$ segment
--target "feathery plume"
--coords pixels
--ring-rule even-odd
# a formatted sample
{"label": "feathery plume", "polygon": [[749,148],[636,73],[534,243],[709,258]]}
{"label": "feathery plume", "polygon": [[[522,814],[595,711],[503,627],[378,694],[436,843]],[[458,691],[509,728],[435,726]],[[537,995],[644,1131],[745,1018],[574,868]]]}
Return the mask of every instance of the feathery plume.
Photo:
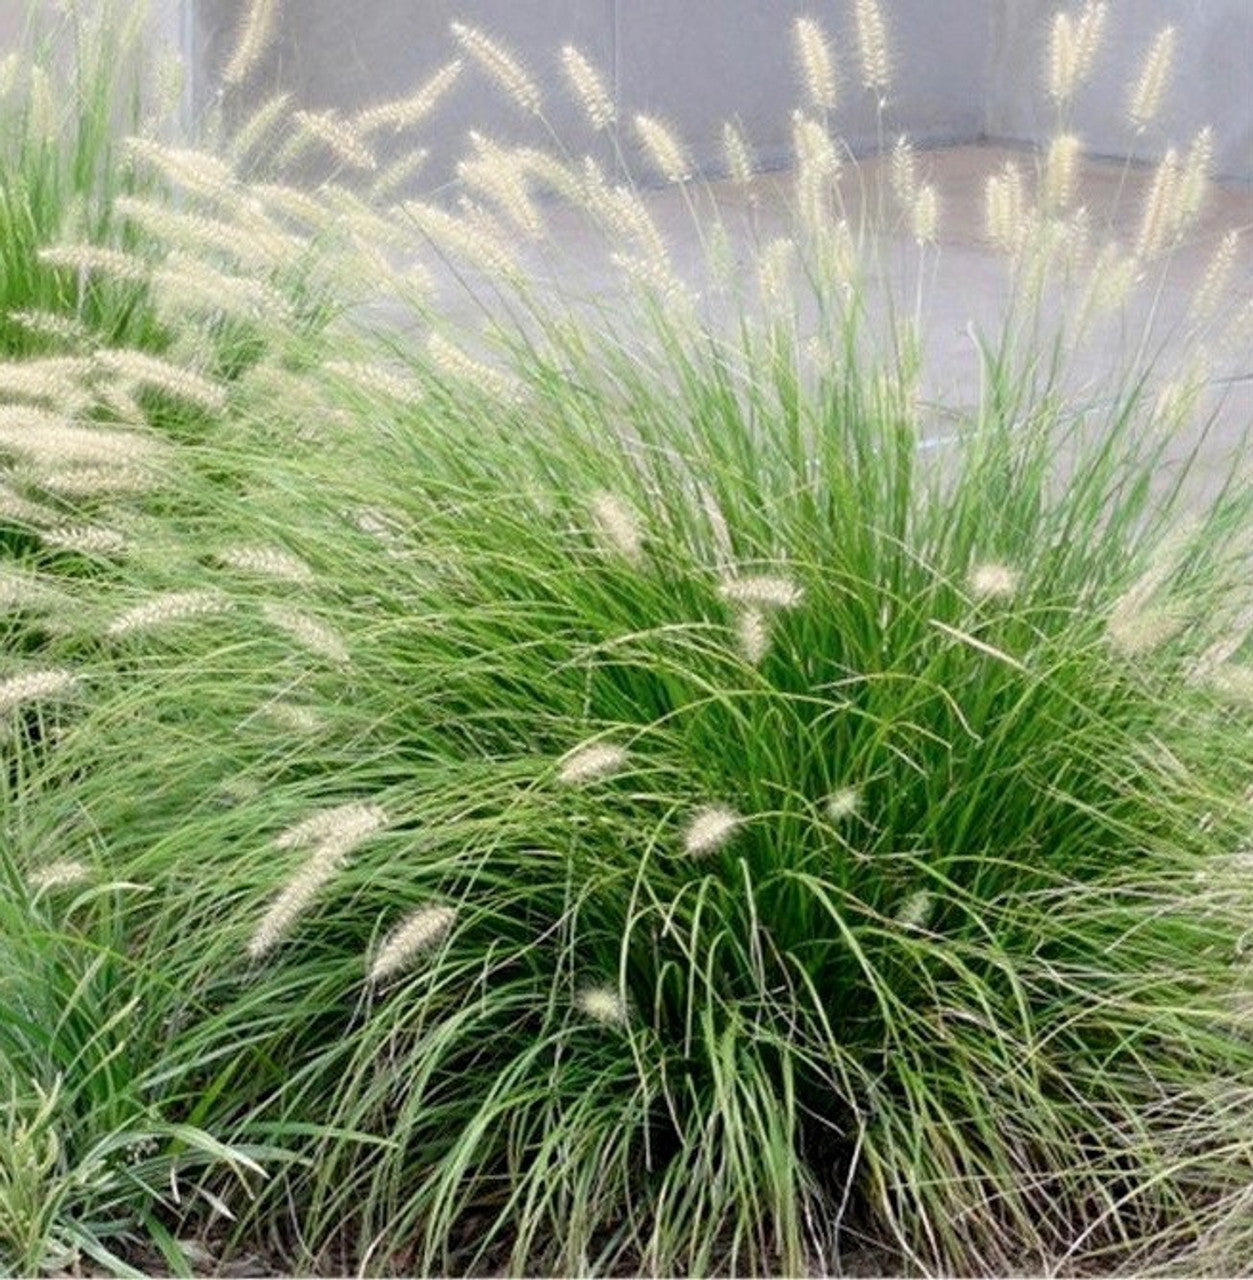
{"label": "feathery plume", "polygon": [[1210,317],[1228,290],[1239,241],[1239,231],[1233,230],[1226,233],[1211,257],[1201,281],[1196,290],[1190,308],[1192,319],[1199,321]]}
{"label": "feathery plume", "polygon": [[901,208],[909,210],[914,205],[918,192],[917,166],[914,150],[906,135],[902,134],[897,139],[892,149],[890,169],[890,181],[894,197]]}
{"label": "feathery plume", "polygon": [[1172,70],[1176,39],[1176,28],[1169,24],[1158,32],[1143,62],[1140,73],[1131,90],[1128,108],[1129,121],[1139,130],[1143,130],[1157,116],[1160,111]]}
{"label": "feathery plume", "polygon": [[108,427],[75,426],[57,415],[29,406],[9,405],[0,407],[0,451],[19,454],[43,463],[132,463],[157,456],[160,447],[156,441],[137,432]]}
{"label": "feathery plume", "polygon": [[824,807],[828,821],[834,824],[838,824],[857,813],[861,804],[860,794],[856,788],[850,786],[840,788],[827,798]]}
{"label": "feathery plume", "polygon": [[814,236],[823,236],[831,221],[834,183],[840,172],[839,155],[826,128],[796,111],[793,115],[793,147],[797,162],[796,183],[797,197],[805,227]]}
{"label": "feathery plume", "polygon": [[421,385],[404,374],[372,361],[329,361],[323,366],[326,371],[356,386],[374,396],[385,396],[406,405],[418,404],[424,397],[425,392]]}
{"label": "feathery plume", "polygon": [[395,974],[422,953],[434,947],[447,935],[455,920],[455,909],[446,905],[426,905],[415,910],[388,936],[379,948],[369,970],[369,982],[376,983]]}
{"label": "feathery plume", "polygon": [[820,24],[810,17],[799,17],[795,22],[794,35],[797,56],[810,105],[820,110],[833,110],[838,99],[834,59],[828,40]]}
{"label": "feathery plume", "polygon": [[1159,255],[1172,245],[1180,225],[1182,211],[1181,172],[1178,154],[1174,148],[1169,148],[1158,166],[1144,206],[1135,250],[1137,258],[1147,261]]}
{"label": "feathery plume", "polygon": [[502,402],[511,404],[519,401],[522,393],[521,385],[509,375],[469,356],[466,352],[439,333],[433,333],[427,338],[426,353],[432,364],[440,374],[453,379],[473,384],[484,394]]}
{"label": "feathery plume", "polygon": [[1196,520],[1188,520],[1179,525],[1163,538],[1153,550],[1146,569],[1113,605],[1106,622],[1107,635],[1113,648],[1125,657],[1135,657],[1159,647],[1177,634],[1185,621],[1176,602],[1158,603],[1155,598],[1186,557],[1198,526]]}
{"label": "feathery plume", "polygon": [[264,55],[274,36],[277,26],[279,6],[278,0],[251,0],[246,20],[239,34],[235,48],[223,74],[223,80],[227,85],[236,86],[244,82]]}
{"label": "feathery plume", "polygon": [[592,496],[591,511],[602,548],[620,556],[636,567],[642,562],[644,538],[637,515],[621,497],[608,491],[602,491]]}
{"label": "feathery plume", "polygon": [[68,346],[80,348],[89,344],[92,339],[91,331],[75,318],[52,311],[35,308],[10,310],[6,318],[28,332],[39,336],[52,338]]}
{"label": "feathery plume", "polygon": [[122,464],[92,464],[55,470],[33,469],[22,474],[21,478],[24,483],[64,498],[82,498],[104,495],[137,494],[151,491],[155,486],[155,478],[151,470],[138,466]]}
{"label": "feathery plume", "polygon": [[115,556],[125,552],[127,545],[125,537],[115,530],[103,526],[84,524],[66,524],[44,530],[41,536],[46,545],[88,556]]}
{"label": "feathery plume", "polygon": [[593,129],[598,132],[611,124],[616,116],[615,105],[600,73],[580,50],[570,45],[564,45],[561,51],[562,62],[567,78]]}
{"label": "feathery plume", "polygon": [[689,822],[684,838],[684,852],[693,857],[703,857],[718,851],[727,843],[742,823],[741,817],[728,807],[715,805],[700,809]]}
{"label": "feathery plume", "polygon": [[770,640],[769,619],[761,609],[747,608],[738,612],[736,620],[736,628],[739,651],[747,663],[753,666],[760,665],[769,650]]}
{"label": "feathery plume", "polygon": [[1108,5],[1102,0],[1089,0],[1076,20],[1066,13],[1056,14],[1050,29],[1047,62],[1047,88],[1049,96],[1059,103],[1067,102],[1090,74],[1104,34],[1108,15]]}
{"label": "feathery plume", "polygon": [[902,903],[895,916],[896,922],[903,928],[912,930],[923,929],[926,925],[934,907],[933,896],[927,890],[918,890],[912,894]]}
{"label": "feathery plume", "polygon": [[216,559],[224,566],[242,572],[295,584],[307,584],[313,581],[314,575],[309,566],[297,556],[278,548],[259,546],[240,546],[226,549],[218,553]]}
{"label": "feathery plume", "polygon": [[37,575],[19,570],[0,569],[0,615],[43,606],[52,602],[56,597],[51,583]]}
{"label": "feathery plume", "polygon": [[360,112],[353,120],[353,127],[358,134],[365,136],[389,128],[396,133],[414,127],[431,114],[456,84],[464,67],[464,60],[456,58],[442,66],[414,92],[402,98],[375,105]]}
{"label": "feathery plume", "polygon": [[321,732],[325,726],[325,722],[314,708],[282,699],[277,699],[267,704],[261,709],[261,713],[276,726],[289,732],[304,735],[309,735]]}
{"label": "feathery plume", "polygon": [[734,548],[728,524],[721,508],[713,492],[706,485],[698,484],[697,491],[700,503],[713,536],[717,562],[720,568],[730,570],[734,557]]}
{"label": "feathery plume", "polygon": [[61,356],[5,362],[0,362],[0,395],[59,403],[77,403],[84,395],[84,383],[91,375],[94,366],[88,357]]}
{"label": "feathery plume", "polygon": [[[384,821],[382,811],[373,806],[347,805],[319,816],[315,846],[304,864],[277,895],[249,941],[248,954],[254,960],[264,957],[286,936],[297,919],[309,908],[319,892],[341,869],[349,856],[362,842],[381,827]],[[277,842],[279,848],[294,847],[307,841],[283,843],[281,837]]]}
{"label": "feathery plume", "polygon": [[789,579],[777,576],[756,575],[728,578],[721,584],[720,593],[724,599],[734,604],[764,609],[789,609],[798,606],[803,598],[803,590]]}
{"label": "feathery plume", "polygon": [[194,251],[208,250],[227,255],[239,263],[260,267],[270,267],[288,262],[304,248],[300,242],[271,225],[268,229],[257,220],[251,220],[246,228],[239,224],[171,208],[163,201],[120,195],[113,204],[117,214],[140,227],[149,235],[174,247]]}
{"label": "feathery plume", "polygon": [[1027,227],[1027,212],[1021,170],[1011,162],[1006,162],[999,174],[988,177],[985,188],[985,224],[989,239],[1005,253],[1015,254],[1022,243]]}
{"label": "feathery plume", "polygon": [[576,1006],[580,1012],[595,1022],[608,1026],[625,1026],[627,1022],[627,1011],[617,990],[607,985],[598,985],[584,988],[576,996]]}
{"label": "feathery plume", "polygon": [[48,266],[78,272],[81,276],[104,275],[123,282],[134,283],[146,281],[151,268],[146,261],[121,251],[104,246],[87,244],[63,244],[41,248],[37,255],[39,261]]}
{"label": "feathery plume", "polygon": [[883,95],[890,86],[891,74],[891,63],[885,23],[878,0],[854,0],[854,16],[863,83],[866,88]]}
{"label": "feathery plume", "polygon": [[125,611],[106,627],[105,635],[114,638],[155,629],[199,617],[220,615],[233,607],[230,599],[219,592],[211,590],[186,590],[160,593],[148,600]]}
{"label": "feathery plume", "polygon": [[1111,242],[1102,248],[1093,264],[1080,308],[1080,314],[1086,315],[1090,312],[1099,314],[1119,308],[1139,277],[1139,263],[1134,255],[1124,253],[1116,243]]}
{"label": "feathery plume", "polygon": [[79,689],[78,677],[65,669],[47,669],[22,673],[0,680],[0,715],[5,715],[18,708],[36,702],[63,699],[73,696]]}
{"label": "feathery plume", "polygon": [[266,141],[288,114],[292,99],[291,92],[279,92],[266,99],[237,130],[229,141],[228,154],[233,162],[238,166],[246,162]]}
{"label": "feathery plume", "polygon": [[970,572],[969,587],[972,594],[981,599],[1009,599],[1015,595],[1019,582],[1019,575],[1014,569],[1002,563],[996,562],[987,562],[976,565]]}
{"label": "feathery plume", "polygon": [[424,148],[415,148],[386,167],[382,170],[370,189],[370,197],[372,202],[381,202],[386,200],[407,183],[421,170],[429,156],[429,151]]}
{"label": "feathery plume", "polygon": [[654,117],[638,113],[634,119],[635,129],[655,169],[669,182],[678,183],[688,180],[692,175],[692,166],[683,145],[667,126]]}
{"label": "feathery plume", "polygon": [[723,123],[722,134],[723,153],[728,175],[736,183],[748,183],[753,177],[755,168],[751,151],[740,130],[730,121]]}
{"label": "feathery plume", "polygon": [[265,183],[254,183],[248,189],[249,193],[263,208],[268,207],[284,217],[302,224],[312,230],[324,230],[334,219],[334,213],[321,199],[297,188],[281,184]]}
{"label": "feathery plume", "polygon": [[105,372],[212,412],[219,412],[226,407],[226,394],[224,389],[187,369],[163,359],[132,349],[115,349],[98,352],[95,357],[98,366]]}
{"label": "feathery plume", "polygon": [[1072,201],[1074,194],[1078,162],[1082,152],[1082,143],[1075,134],[1060,134],[1051,141],[1046,157],[1044,177],[1044,202],[1047,208],[1056,212],[1064,210]]}
{"label": "feathery plume", "polygon": [[272,625],[283,632],[312,653],[339,665],[346,665],[350,659],[348,649],[340,638],[331,628],[305,612],[290,606],[268,602],[262,606],[263,617]]}
{"label": "feathery plume", "polygon": [[412,222],[418,231],[440,250],[454,254],[473,266],[506,280],[517,278],[520,274],[520,265],[513,251],[498,237],[438,207],[415,201],[407,201],[401,207],[402,211]]}
{"label": "feathery plume", "polygon": [[777,314],[791,310],[793,303],[791,279],[796,250],[795,242],[785,236],[773,240],[763,247],[758,256],[757,265],[758,289],[763,303],[770,313]]}
{"label": "feathery plume", "polygon": [[386,815],[380,806],[353,801],[319,811],[287,828],[274,839],[275,847],[282,849],[291,849],[311,846],[359,832],[367,834],[381,828],[386,822]]}
{"label": "feathery plume", "polygon": [[487,196],[516,228],[528,237],[539,239],[544,231],[543,221],[530,193],[527,181],[528,173],[513,153],[490,142],[477,133],[472,133],[471,138],[476,150],[476,156],[458,163],[457,175],[466,186]]}
{"label": "feathery plume", "polygon": [[1103,41],[1108,19],[1108,3],[1104,0],[1087,0],[1076,24],[1074,38],[1075,85],[1082,84],[1089,77]]}
{"label": "feathery plume", "polygon": [[459,22],[452,22],[451,27],[452,34],[464,50],[495,83],[526,113],[539,114],[542,102],[538,87],[516,57],[477,29]]}
{"label": "feathery plume", "polygon": [[1199,214],[1204,203],[1214,159],[1214,135],[1212,127],[1206,126],[1196,135],[1191,144],[1180,173],[1180,189],[1179,232]]}
{"label": "feathery plume", "polygon": [[27,877],[27,883],[30,888],[38,892],[82,883],[90,878],[91,870],[86,863],[76,860],[60,859],[31,871]]}
{"label": "feathery plume", "polygon": [[578,786],[606,778],[620,771],[627,763],[628,755],[626,749],[613,743],[593,742],[580,746],[565,757],[561,763],[557,776],[558,781],[566,785]]}
{"label": "feathery plume", "polygon": [[340,162],[349,168],[373,171],[377,169],[376,159],[353,125],[339,117],[333,110],[328,109],[318,112],[303,110],[294,113],[293,120],[303,135],[320,144]]}
{"label": "feathery plume", "polygon": [[155,170],[186,189],[189,193],[212,200],[219,200],[235,193],[236,179],[228,163],[205,151],[171,147],[149,138],[133,136],[125,140],[124,149],[132,160]]}
{"label": "feathery plume", "polygon": [[152,287],[163,309],[174,314],[196,314],[206,312],[244,320],[267,316],[282,316],[288,311],[284,299],[265,281],[256,278],[232,275],[217,269],[197,256],[174,250],[152,275]]}
{"label": "feathery plume", "polygon": [[60,517],[59,513],[23,497],[6,485],[0,483],[0,517],[6,521],[34,528],[56,524]]}
{"label": "feathery plume", "polygon": [[914,240],[920,245],[936,242],[938,234],[940,210],[938,192],[933,184],[925,183],[919,187],[911,210],[911,229]]}

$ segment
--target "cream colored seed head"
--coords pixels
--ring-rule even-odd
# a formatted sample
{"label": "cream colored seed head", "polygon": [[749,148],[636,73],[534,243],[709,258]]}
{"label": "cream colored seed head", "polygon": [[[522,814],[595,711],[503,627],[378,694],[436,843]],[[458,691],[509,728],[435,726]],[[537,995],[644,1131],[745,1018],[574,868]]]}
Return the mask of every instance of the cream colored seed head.
{"label": "cream colored seed head", "polygon": [[754,175],[754,165],[750,149],[739,129],[732,122],[724,122],[722,136],[724,158],[729,178],[738,183],[748,183]]}
{"label": "cream colored seed head", "polygon": [[608,986],[595,986],[582,989],[576,997],[576,1005],[583,1014],[594,1021],[607,1026],[625,1026],[627,1022],[627,1014],[626,1009],[617,990]]}
{"label": "cream colored seed head", "polygon": [[61,859],[31,871],[27,877],[28,886],[37,891],[44,891],[81,883],[90,878],[91,870],[86,863],[77,860]]}
{"label": "cream colored seed head", "polygon": [[387,821],[385,812],[380,806],[359,801],[352,801],[319,811],[287,828],[276,837],[274,843],[280,849],[298,848],[318,844],[331,839],[338,840],[353,836],[361,838],[383,828]]}
{"label": "cream colored seed head", "polygon": [[279,12],[279,0],[251,0],[246,19],[240,33],[231,58],[223,74],[223,81],[230,86],[239,85],[247,79],[260,61],[273,39],[276,31]]}
{"label": "cream colored seed head", "polygon": [[636,512],[618,495],[605,490],[593,495],[591,511],[602,548],[621,557],[636,567],[642,563],[644,538]]}
{"label": "cream colored seed head", "polygon": [[262,606],[262,614],[269,623],[286,634],[311,653],[339,665],[347,665],[350,660],[349,650],[339,636],[329,627],[312,616],[294,607],[268,602]]}
{"label": "cream colored seed head", "polygon": [[854,0],[854,16],[863,83],[866,88],[882,95],[889,89],[891,80],[891,63],[886,26],[878,0]]}
{"label": "cream colored seed head", "polygon": [[199,617],[219,615],[231,609],[231,600],[219,592],[208,590],[189,590],[161,593],[119,615],[104,631],[107,636],[118,637],[151,630]]}
{"label": "cream colored seed head", "polygon": [[377,169],[377,161],[355,127],[341,118],[332,109],[319,112],[297,111],[293,116],[293,121],[306,136],[322,145],[342,163],[349,168],[373,171]]}
{"label": "cream colored seed head", "polygon": [[745,608],[737,614],[736,629],[740,653],[749,665],[756,666],[763,661],[770,648],[770,633],[768,617],[762,610],[753,608]]}
{"label": "cream colored seed head", "polygon": [[567,44],[561,51],[563,65],[567,78],[593,129],[599,131],[613,123],[616,113],[614,102],[599,72],[580,50]]}
{"label": "cream colored seed head", "polygon": [[1143,62],[1140,74],[1132,87],[1128,108],[1128,118],[1137,129],[1143,129],[1156,118],[1161,108],[1172,70],[1176,39],[1176,28],[1172,25],[1162,29],[1155,38]]}
{"label": "cream colored seed head", "polygon": [[969,585],[972,594],[981,599],[1008,599],[1014,597],[1019,584],[1019,574],[1009,566],[998,562],[986,562],[975,566],[970,572]]}
{"label": "cream colored seed head", "polygon": [[684,852],[693,857],[703,857],[718,851],[728,842],[742,823],[741,817],[727,806],[708,806],[698,811],[689,823],[684,839]]}
{"label": "cream colored seed head", "polygon": [[1044,204],[1056,213],[1063,210],[1073,201],[1079,160],[1082,153],[1082,144],[1079,138],[1073,134],[1060,134],[1050,142],[1046,160],[1044,178]]}
{"label": "cream colored seed head", "polygon": [[353,126],[358,135],[366,135],[389,128],[395,132],[414,127],[429,116],[458,81],[464,66],[463,59],[457,58],[441,67],[415,92],[405,97],[365,109],[354,118]]}
{"label": "cream colored seed head", "polygon": [[812,18],[800,17],[795,23],[794,36],[797,56],[805,89],[810,105],[820,110],[832,110],[837,104],[837,84],[834,59],[828,40],[820,24]]}
{"label": "cream colored seed head", "polygon": [[684,182],[692,176],[692,166],[683,145],[667,126],[654,117],[638,114],[634,121],[636,131],[654,167],[667,181],[675,183]]}
{"label": "cream colored seed head", "polygon": [[827,799],[825,806],[826,815],[829,822],[837,824],[856,814],[860,810],[861,798],[859,793],[855,787],[843,787],[831,794]]}
{"label": "cream colored seed head", "polygon": [[448,934],[456,918],[455,908],[445,905],[426,905],[415,910],[388,936],[378,950],[369,970],[369,981],[376,983],[397,973],[420,955],[434,947]]}
{"label": "cream colored seed head", "polygon": [[524,113],[537,114],[541,111],[542,100],[538,87],[515,56],[479,30],[455,21],[451,26],[452,34],[465,51],[479,66],[515,103]]}
{"label": "cream colored seed head", "polygon": [[259,546],[241,546],[227,549],[219,553],[217,558],[224,566],[243,572],[296,584],[306,584],[312,582],[314,576],[309,566],[297,556],[278,548]]}
{"label": "cream colored seed head", "polygon": [[721,596],[731,603],[765,609],[789,609],[798,606],[803,598],[803,589],[789,579],[770,575],[754,575],[729,578],[724,581],[720,589]]}
{"label": "cream colored seed head", "polygon": [[919,187],[911,211],[911,226],[913,237],[919,245],[935,243],[938,236],[940,211],[938,192],[932,183],[926,183]]}
{"label": "cream colored seed head", "polygon": [[623,747],[611,743],[595,742],[578,747],[563,760],[557,774],[558,781],[566,785],[579,786],[606,778],[618,773],[627,764],[628,754]]}
{"label": "cream colored seed head", "polygon": [[20,707],[37,702],[65,699],[74,695],[79,689],[78,677],[66,669],[47,669],[23,673],[0,680],[0,715],[4,715]]}

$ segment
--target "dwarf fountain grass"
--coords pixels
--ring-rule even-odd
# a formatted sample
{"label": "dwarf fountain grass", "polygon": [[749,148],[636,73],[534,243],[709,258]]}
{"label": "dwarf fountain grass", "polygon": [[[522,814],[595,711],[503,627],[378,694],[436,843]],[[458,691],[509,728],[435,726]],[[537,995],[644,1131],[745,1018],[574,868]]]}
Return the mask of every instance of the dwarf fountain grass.
{"label": "dwarf fountain grass", "polygon": [[[132,156],[182,189],[203,234],[172,246],[222,272],[223,226],[254,203],[262,227],[345,242],[341,264],[414,312],[420,337],[303,326],[289,308],[261,308],[254,321],[269,355],[231,385],[205,357],[194,316],[173,359],[112,344],[92,356],[87,380],[198,413],[148,523],[66,509],[9,592],[18,610],[70,547],[118,562],[78,564],[57,585],[77,617],[44,658],[0,684],[15,738],[0,785],[0,1009],[0,1061],[16,1080],[68,1079],[49,1115],[90,1184],[59,1201],[42,1180],[22,1260],[77,1226],[74,1248],[144,1238],[185,1271],[177,1241],[229,1211],[234,1244],[276,1240],[287,1270],[671,1274],[835,1272],[867,1241],[891,1268],[927,1272],[1246,1269],[1251,1044],[1245,938],[1253,886],[1230,868],[1249,838],[1248,567],[1249,488],[1232,482],[1189,523],[1182,481],[1154,492],[1170,435],[1142,366],[1118,371],[1096,398],[1056,361],[1099,316],[1048,318],[1048,286],[1100,293],[1115,266],[1148,274],[1193,220],[1208,146],[1173,159],[1141,252],[1084,256],[1088,226],[1071,209],[1068,141],[1034,211],[1012,166],[988,186],[989,227],[1016,289],[1002,334],[981,341],[981,398],[938,440],[915,323],[874,292],[865,261],[892,235],[855,204],[828,121],[798,115],[794,224],[753,242],[748,277],[768,281],[766,324],[747,301],[727,325],[707,311],[637,190],[587,162],[472,139],[460,181],[500,207],[538,177],[598,229],[624,274],[609,300],[528,278],[510,237],[483,208],[244,184],[237,165],[178,146],[133,145]],[[464,284],[492,321],[480,335],[397,289],[384,249],[477,273]],[[898,161],[899,251],[933,256],[939,192]],[[540,112],[539,88],[510,52],[460,24],[453,38],[526,112]],[[877,4],[854,5],[863,83],[886,112],[890,48]],[[1065,23],[1059,101],[1089,72],[1106,6],[1091,2]],[[688,156],[643,138],[701,218]],[[363,148],[397,120],[378,117],[330,118]],[[91,868],[61,893],[39,880],[60,863]],[[133,1178],[110,1156],[152,1136]],[[733,171],[747,179],[747,145],[733,132]]]}

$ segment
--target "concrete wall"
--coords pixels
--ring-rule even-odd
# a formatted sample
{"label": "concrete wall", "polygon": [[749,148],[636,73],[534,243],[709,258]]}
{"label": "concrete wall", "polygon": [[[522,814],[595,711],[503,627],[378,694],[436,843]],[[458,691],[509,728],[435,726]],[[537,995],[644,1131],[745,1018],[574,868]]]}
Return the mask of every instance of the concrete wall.
{"label": "concrete wall", "polygon": [[[545,91],[547,116],[560,139],[580,154],[595,142],[566,91],[559,60],[561,44],[575,43],[602,68],[613,87],[624,121],[639,111],[658,114],[674,124],[703,168],[718,171],[722,122],[735,116],[766,167],[785,164],[790,154],[790,113],[800,98],[792,44],[792,24],[799,14],[821,12],[842,60],[844,93],[837,123],[852,145],[862,150],[877,143],[878,125],[874,100],[858,83],[847,4],[805,0],[419,0],[302,0],[286,7],[280,38],[250,91],[254,103],[278,85],[293,89],[306,104],[348,110],[404,93],[456,50],[447,28],[454,17],[497,35],[523,59]],[[888,136],[904,130],[925,143],[957,142],[978,136],[984,127],[986,0],[893,0],[893,48],[903,72],[887,114]],[[420,140],[433,151],[427,179],[447,172],[449,157],[461,153],[467,128],[477,127],[502,137],[543,139],[543,129],[519,121],[478,73],[467,75]],[[204,71],[198,88],[202,105],[211,101],[218,71],[229,55],[247,0],[195,0],[196,63]],[[634,145],[629,128],[621,133],[628,153]]]}
{"label": "concrete wall", "polygon": [[[1188,140],[1207,123],[1215,128],[1217,176],[1253,182],[1253,0],[1112,0],[1109,32],[1091,80],[1076,98],[1072,124],[1092,154],[1147,159],[1159,157],[1166,145]],[[993,0],[989,7],[988,88],[985,133],[989,138],[1038,143],[1056,128],[1052,109],[1042,90],[1041,70],[1051,15],[1063,6],[1056,0]],[[1141,61],[1155,34],[1168,23],[1177,27],[1175,70],[1172,87],[1157,123],[1137,138],[1125,120],[1129,84],[1137,78]]]}

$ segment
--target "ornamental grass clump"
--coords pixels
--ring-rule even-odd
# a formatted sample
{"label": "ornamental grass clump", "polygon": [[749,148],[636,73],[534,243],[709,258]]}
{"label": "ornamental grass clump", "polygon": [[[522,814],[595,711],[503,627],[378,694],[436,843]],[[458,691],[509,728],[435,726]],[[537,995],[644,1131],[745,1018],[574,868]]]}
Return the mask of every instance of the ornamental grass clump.
{"label": "ornamental grass clump", "polygon": [[[60,580],[39,659],[0,674],[14,733],[4,741],[0,1010],[0,1061],[78,1166],[106,1180],[54,1184],[0,1243],[0,1260],[62,1267],[73,1253],[113,1265],[140,1241],[183,1271],[198,1233],[222,1261],[261,1242],[287,1272],[575,1274],[835,1274],[872,1248],[884,1269],[934,1274],[1243,1271],[1253,1256],[1249,922],[1253,782],[1247,467],[1202,504],[1172,450],[1190,397],[1159,395],[1151,366],[1102,369],[1099,388],[1057,356],[1134,321],[1151,351],[1157,316],[1127,318],[1107,296],[1116,265],[1147,281],[1196,219],[1189,196],[1156,222],[1151,253],[1097,243],[1072,198],[1078,147],[1067,139],[1034,189],[1015,165],[989,179],[989,240],[1001,251],[1012,297],[1001,332],[978,343],[979,402],[942,407],[931,393],[919,312],[873,285],[890,254],[906,254],[913,282],[937,253],[938,191],[906,144],[880,172],[854,173],[830,124],[826,36],[807,18],[795,36],[807,105],[796,118],[792,224],[747,266],[763,297],[734,301],[716,244],[733,230],[681,139],[651,116],[618,125],[589,64],[564,57],[574,93],[601,128],[628,128],[698,219],[709,261],[681,272],[639,189],[578,158],[472,139],[458,181],[475,194],[465,207],[287,187],[291,140],[332,142],[364,191],[381,122],[271,115],[254,174],[232,167],[223,202],[327,249],[317,276],[341,319],[323,328],[282,307],[255,312],[263,354],[223,385],[148,354],[98,356],[105,375],[196,402],[204,429],[172,442],[161,507],[124,522],[109,569]],[[518,209],[581,219],[599,247],[611,292],[524,270]],[[484,75],[523,115],[544,117],[538,81],[490,35],[456,24],[459,76]],[[1060,27],[1049,84],[1059,102],[1092,70],[1106,6],[1090,3]],[[861,87],[889,114],[895,50],[878,4],[853,5]],[[417,337],[346,318],[364,291],[408,309]],[[244,83],[272,35],[272,6],[256,6],[230,75]],[[59,556],[40,544],[0,598],[25,607]],[[441,299],[451,276],[484,325],[454,325]],[[1222,304],[1209,298],[1195,335],[1210,337]]]}

